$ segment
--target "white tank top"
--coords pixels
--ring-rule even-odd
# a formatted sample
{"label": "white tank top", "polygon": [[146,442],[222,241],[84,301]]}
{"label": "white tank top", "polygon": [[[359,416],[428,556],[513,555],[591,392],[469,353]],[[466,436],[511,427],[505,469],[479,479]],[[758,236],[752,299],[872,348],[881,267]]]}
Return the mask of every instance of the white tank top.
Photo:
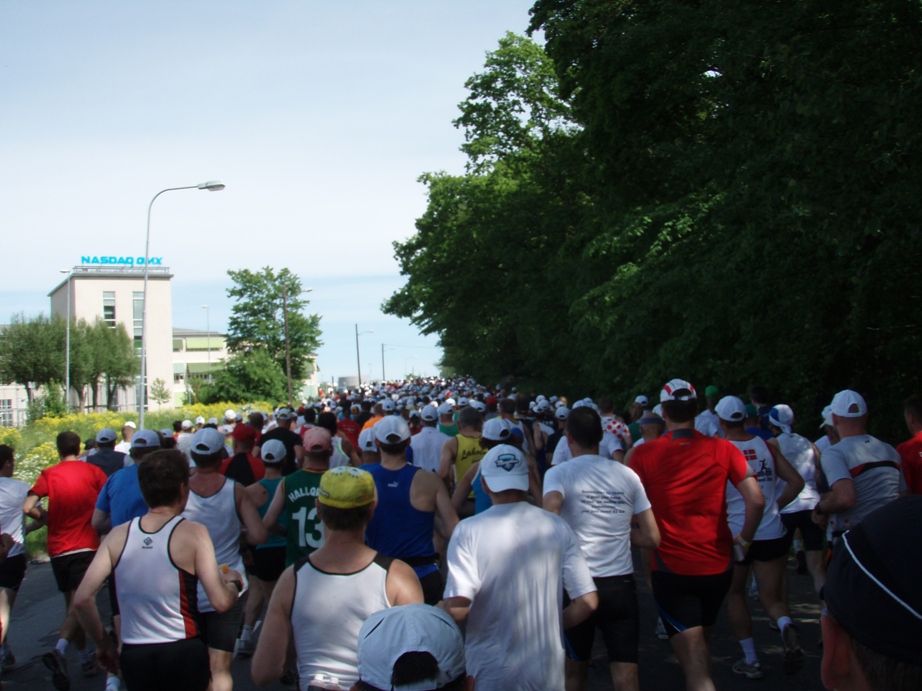
{"label": "white tank top", "polygon": [[[244,591],[249,588],[240,548],[240,536],[243,526],[237,511],[235,496],[235,482],[228,478],[220,490],[210,497],[203,497],[190,490],[187,503],[182,515],[189,520],[202,524],[206,527],[213,542],[216,558],[219,565],[226,564],[241,574],[244,582]],[[215,612],[201,584],[198,584],[198,607],[200,612]]]}
{"label": "white tank top", "polygon": [[386,595],[386,580],[391,558],[378,554],[370,565],[358,572],[346,575],[322,572],[312,565],[306,556],[295,564],[295,589],[291,618],[301,689],[306,690],[317,673],[338,678],[340,687],[348,689],[358,681],[356,641],[362,624],[373,613],[391,607]]}
{"label": "white tank top", "polygon": [[329,464],[330,469],[342,466],[348,466],[350,462],[350,457],[342,450],[342,438],[333,436],[332,441],[333,450]]}
{"label": "white tank top", "polygon": [[792,433],[782,433],[776,438],[779,443],[783,455],[804,479],[805,483],[804,488],[794,500],[781,510],[782,515],[807,510],[813,510],[820,498],[816,489],[815,478],[816,466],[813,448],[809,440],[800,435]]}
{"label": "white tank top", "polygon": [[[731,441],[742,452],[759,483],[765,502],[765,507],[762,519],[754,538],[756,540],[767,540],[780,538],[787,532],[781,521],[777,501],[784,487],[784,483],[777,481],[774,458],[767,443],[761,437],[755,436],[747,441]],[[745,519],[745,503],[742,496],[733,484],[728,481],[726,494],[729,524],[733,535],[737,535],[742,529]]]}
{"label": "white tank top", "polygon": [[176,515],[155,532],[147,534],[140,526],[140,518],[133,519],[129,524],[125,547],[114,568],[115,588],[121,614],[121,636],[124,643],[135,644],[150,644],[167,643],[194,637],[199,634],[197,622],[198,616],[195,594],[198,583],[197,577],[177,567],[170,557],[169,546],[173,531],[184,518]]}

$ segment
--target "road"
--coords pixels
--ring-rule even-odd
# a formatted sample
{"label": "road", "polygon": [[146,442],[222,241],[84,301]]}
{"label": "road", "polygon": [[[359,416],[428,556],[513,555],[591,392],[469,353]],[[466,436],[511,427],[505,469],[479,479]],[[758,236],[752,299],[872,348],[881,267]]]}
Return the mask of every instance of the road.
{"label": "road", "polygon": [[[732,673],[731,666],[741,655],[739,646],[730,630],[725,605],[712,639],[715,683],[718,689],[757,689],[761,691],[819,691],[823,689],[819,674],[821,651],[819,647],[819,608],[813,595],[809,576],[799,576],[789,567],[792,600],[796,603],[794,617],[800,628],[806,654],[805,669],[794,677],[784,677],[781,671],[781,643],[779,634],[769,628],[768,619],[758,604],[750,600],[755,626],[755,638],[765,675],[762,680],[748,680]],[[58,627],[63,616],[63,598],[57,591],[49,564],[37,564],[30,567],[14,610],[10,638],[17,661],[16,669],[2,677],[4,691],[51,691],[50,675],[39,658],[56,643]],[[684,689],[684,682],[677,661],[668,643],[657,639],[654,634],[656,616],[652,598],[642,577],[637,575],[642,619],[640,654],[641,687],[645,689]],[[604,650],[598,640],[590,672],[590,691],[606,691],[611,689]],[[68,653],[73,691],[102,691],[106,685],[103,673],[85,680],[81,675],[72,645]],[[236,690],[256,689],[249,676],[249,661],[235,660],[233,668]],[[100,612],[108,613],[108,597],[104,591],[99,598]],[[277,683],[265,688],[275,691],[292,688]]]}

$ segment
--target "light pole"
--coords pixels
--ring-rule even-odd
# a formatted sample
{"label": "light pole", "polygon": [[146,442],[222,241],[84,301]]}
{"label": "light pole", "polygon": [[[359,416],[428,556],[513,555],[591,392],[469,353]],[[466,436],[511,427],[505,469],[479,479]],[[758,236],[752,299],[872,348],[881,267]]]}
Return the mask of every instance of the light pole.
{"label": "light pole", "polygon": [[210,336],[210,312],[209,305],[202,305],[202,309],[206,310],[206,327],[207,349],[208,378],[209,383],[212,381],[211,376],[211,359]]}
{"label": "light pole", "polygon": [[71,299],[70,295],[71,291],[71,270],[63,268],[60,272],[67,275],[66,284],[66,298],[67,302],[66,313],[66,334],[65,357],[65,409],[69,411],[70,368],[70,305]]}
{"label": "light pole", "polygon": [[360,333],[358,330],[358,325],[355,323],[356,345],[357,362],[358,376],[358,386],[361,387],[362,383],[361,374],[360,357],[359,336],[365,334],[369,333],[373,333],[373,331],[365,331]]}
{"label": "light pole", "polygon": [[382,343],[381,346],[382,368],[382,381],[386,381],[385,366],[385,358],[384,354],[385,350],[390,351],[396,348],[385,348],[385,344]]}
{"label": "light pole", "polygon": [[146,400],[146,330],[147,296],[151,208],[155,200],[162,194],[169,191],[192,189],[208,190],[213,192],[222,190],[226,187],[222,181],[214,180],[194,185],[163,189],[152,198],[148,209],[144,262],[142,316],[141,337],[141,354],[139,396],[138,404],[139,410],[139,429],[144,429],[145,404]]}
{"label": "light pole", "polygon": [[406,378],[407,372],[407,362],[411,359],[418,359],[419,355],[413,355],[406,358],[405,359],[405,364],[404,371],[405,369],[404,375]]}

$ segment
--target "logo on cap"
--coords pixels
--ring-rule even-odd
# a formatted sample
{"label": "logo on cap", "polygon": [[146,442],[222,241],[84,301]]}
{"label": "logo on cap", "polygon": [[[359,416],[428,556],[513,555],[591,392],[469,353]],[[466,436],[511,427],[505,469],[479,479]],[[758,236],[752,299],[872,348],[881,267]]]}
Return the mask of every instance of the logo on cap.
{"label": "logo on cap", "polygon": [[496,458],[495,463],[496,467],[501,468],[506,471],[509,472],[516,466],[518,458],[513,454],[501,454]]}

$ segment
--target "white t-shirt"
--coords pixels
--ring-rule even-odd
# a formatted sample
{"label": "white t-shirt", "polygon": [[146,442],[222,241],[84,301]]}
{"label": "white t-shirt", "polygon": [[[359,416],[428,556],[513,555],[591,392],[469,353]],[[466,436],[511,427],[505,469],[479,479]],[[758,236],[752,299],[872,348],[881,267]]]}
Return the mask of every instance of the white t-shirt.
{"label": "white t-shirt", "polygon": [[[616,451],[623,451],[623,447],[620,439],[613,434],[605,431],[599,446],[599,454],[606,458],[611,459]],[[552,458],[551,466],[555,466],[570,460],[572,455],[565,435],[560,440],[555,449]]]}
{"label": "white t-shirt", "polygon": [[413,465],[430,471],[437,472],[440,465],[442,446],[452,438],[441,432],[435,427],[423,426],[419,433],[411,437],[410,445],[413,450]]}
{"label": "white t-shirt", "polygon": [[127,441],[123,441],[118,444],[114,447],[115,451],[123,453],[127,456],[130,452],[131,442]]}
{"label": "white t-shirt", "polygon": [[576,536],[561,518],[524,502],[497,505],[460,523],[451,537],[447,559],[449,570],[444,597],[465,597],[472,602],[467,622],[465,652],[468,673],[474,676],[476,687],[484,690],[513,689],[520,691],[545,691],[564,688],[564,648],[561,617],[564,587],[573,600],[596,589]]}
{"label": "white t-shirt", "polygon": [[[755,435],[749,441],[730,441],[741,451],[760,486],[765,502],[762,519],[753,540],[769,540],[783,537],[786,533],[786,529],[781,521],[777,501],[783,490],[785,483],[777,481],[774,456],[765,440]],[[729,525],[734,536],[740,533],[745,521],[745,503],[741,494],[733,484],[727,481],[726,498]]]}
{"label": "white t-shirt", "polygon": [[828,436],[824,434],[821,438],[817,439],[814,443],[817,448],[821,453],[831,446],[832,444]]}
{"label": "white t-shirt", "polygon": [[783,433],[776,437],[784,456],[803,478],[805,482],[804,488],[795,499],[781,510],[781,514],[786,514],[813,509],[820,499],[815,482],[816,460],[812,445],[809,440],[802,436],[794,433]]}
{"label": "white t-shirt", "polygon": [[695,417],[695,429],[702,434],[713,437],[723,437],[722,429],[720,425],[718,414],[707,409]]}
{"label": "white t-shirt", "polygon": [[597,455],[584,455],[547,471],[544,481],[544,495],[556,490],[564,497],[560,515],[573,530],[577,537],[593,578],[628,575],[634,572],[630,546],[631,517],[652,507],[636,472],[621,464]]}
{"label": "white t-shirt", "polygon": [[0,532],[8,534],[12,537],[14,543],[9,552],[8,557],[16,556],[24,552],[23,515],[22,508],[27,496],[30,486],[24,482],[5,477],[0,477]]}

